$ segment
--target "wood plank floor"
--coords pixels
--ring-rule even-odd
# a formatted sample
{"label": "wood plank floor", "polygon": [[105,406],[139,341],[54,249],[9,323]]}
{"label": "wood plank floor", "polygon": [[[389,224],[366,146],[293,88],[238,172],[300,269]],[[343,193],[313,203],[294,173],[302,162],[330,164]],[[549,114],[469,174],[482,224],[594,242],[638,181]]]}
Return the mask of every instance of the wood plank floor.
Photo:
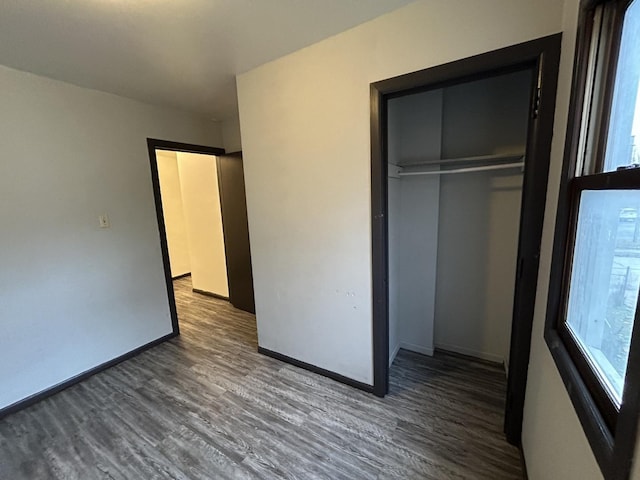
{"label": "wood plank floor", "polygon": [[0,421],[0,479],[350,479],[522,479],[518,450],[506,444],[501,429],[505,386],[504,375],[498,368],[443,354],[431,358],[401,351],[391,369],[391,394],[382,399],[256,353],[255,317],[232,308],[227,302],[191,293],[189,278],[174,282],[182,335],[22,411]]}

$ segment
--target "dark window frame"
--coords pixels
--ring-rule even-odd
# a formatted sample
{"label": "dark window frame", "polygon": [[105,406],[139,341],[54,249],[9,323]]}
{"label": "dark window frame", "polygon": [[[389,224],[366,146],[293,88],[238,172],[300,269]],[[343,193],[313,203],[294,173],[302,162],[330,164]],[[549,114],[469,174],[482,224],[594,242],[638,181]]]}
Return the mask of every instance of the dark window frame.
{"label": "dark window frame", "polygon": [[[599,173],[603,165],[618,55],[624,15],[632,0],[582,0],[580,7],[570,107],[555,230],[545,332],[544,336],[595,456],[606,480],[625,480],[629,478],[636,440],[640,402],[640,308],[636,309],[622,403],[618,412],[597,379],[566,326],[566,304],[571,273],[570,268],[581,192],[587,190],[622,189],[640,188],[640,170],[630,170]],[[600,65],[593,77],[589,61],[593,35],[598,35],[599,57],[607,59],[606,64]],[[609,6],[604,10],[601,30],[594,31],[594,13],[597,7],[605,4]],[[591,151],[592,162],[582,162],[582,147]],[[588,121],[584,121],[585,104],[589,108]],[[575,176],[578,164],[583,176]],[[584,130],[588,132],[585,141]],[[586,98],[591,98],[587,105]]]}

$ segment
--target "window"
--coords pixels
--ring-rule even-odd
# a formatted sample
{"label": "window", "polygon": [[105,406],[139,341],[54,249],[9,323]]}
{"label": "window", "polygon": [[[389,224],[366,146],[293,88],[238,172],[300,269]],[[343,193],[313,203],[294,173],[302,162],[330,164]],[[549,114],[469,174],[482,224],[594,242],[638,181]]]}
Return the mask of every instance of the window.
{"label": "window", "polygon": [[638,317],[638,298],[640,286],[640,0],[582,0],[567,143],[557,218],[545,337],[606,479],[627,479],[629,474],[640,408],[640,327]]}

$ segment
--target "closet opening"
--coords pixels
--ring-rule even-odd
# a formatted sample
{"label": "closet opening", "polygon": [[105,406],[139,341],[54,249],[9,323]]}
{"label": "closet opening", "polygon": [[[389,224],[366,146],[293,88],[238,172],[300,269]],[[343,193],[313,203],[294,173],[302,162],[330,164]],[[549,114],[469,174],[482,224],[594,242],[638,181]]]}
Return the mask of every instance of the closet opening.
{"label": "closet opening", "polygon": [[371,84],[373,329],[374,347],[374,392],[381,397],[390,392],[389,370],[400,348],[424,355],[455,355],[503,366],[506,378],[505,431],[508,441],[519,446],[524,401],[553,125],[561,35],[559,34]]}

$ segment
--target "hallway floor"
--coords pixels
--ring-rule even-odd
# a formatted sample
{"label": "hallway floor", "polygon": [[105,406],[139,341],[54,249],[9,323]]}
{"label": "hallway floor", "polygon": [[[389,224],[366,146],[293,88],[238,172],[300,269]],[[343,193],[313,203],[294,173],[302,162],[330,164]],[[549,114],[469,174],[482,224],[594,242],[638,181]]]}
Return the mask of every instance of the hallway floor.
{"label": "hallway floor", "polygon": [[22,411],[0,421],[0,479],[280,479],[523,479],[518,450],[507,444],[502,433],[503,400],[505,395],[505,375],[499,368],[440,353],[432,358],[401,351],[391,369],[391,392],[384,400],[257,353],[255,316],[234,309],[228,302],[192,293],[190,278],[175,281],[181,335]]}

